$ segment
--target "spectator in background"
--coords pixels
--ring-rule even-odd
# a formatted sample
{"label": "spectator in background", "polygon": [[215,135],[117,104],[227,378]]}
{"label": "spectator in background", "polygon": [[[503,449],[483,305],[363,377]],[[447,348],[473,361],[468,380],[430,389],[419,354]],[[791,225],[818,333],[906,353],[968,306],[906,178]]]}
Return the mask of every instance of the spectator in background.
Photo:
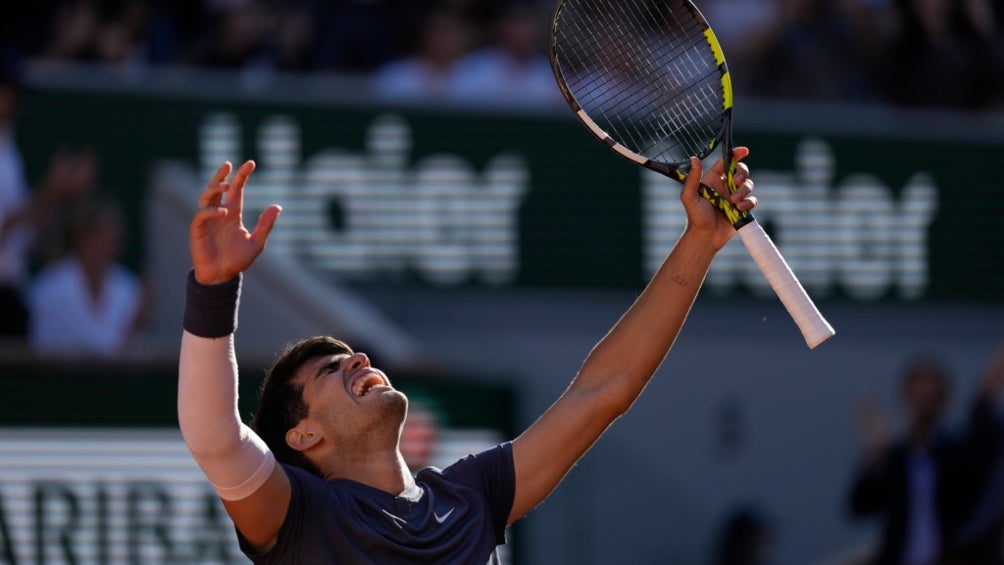
{"label": "spectator in background", "polygon": [[111,201],[91,200],[80,203],[72,212],[68,226],[68,254],[46,267],[38,274],[29,294],[30,316],[30,344],[35,353],[110,357],[120,354],[145,321],[146,307],[145,291],[138,277],[118,263],[123,244],[124,220],[121,209]]}
{"label": "spectator in background", "polygon": [[319,39],[318,48],[318,69],[328,71],[338,71],[356,74],[367,73],[403,55],[415,21],[422,21],[422,15],[429,10],[431,2],[424,0],[335,0],[313,2],[315,13],[324,31]]}
{"label": "spectator in background", "polygon": [[130,1],[129,2],[113,3],[114,8],[103,14],[95,41],[99,61],[116,66],[147,65],[148,59],[151,11],[147,1]]}
{"label": "spectator in background", "polygon": [[302,72],[312,70],[317,62],[317,48],[321,33],[313,11],[306,4],[299,2],[283,2],[274,7],[277,12],[274,16],[275,23],[270,46],[273,65],[278,70],[290,72]]}
{"label": "spectator in background", "polygon": [[500,6],[500,12],[492,24],[491,39],[487,45],[464,56],[456,64],[453,96],[455,100],[524,105],[538,105],[558,102],[561,98],[546,53],[546,34],[548,18],[533,3],[522,0],[510,0]]}
{"label": "spectator in background", "polygon": [[894,0],[899,16],[900,27],[892,42],[894,56],[888,70],[892,75],[890,100],[897,104],[913,106],[935,107],[980,108],[988,106],[998,94],[993,89],[1001,71],[1000,60],[997,56],[997,42],[993,7],[988,0]]}
{"label": "spectator in background", "polygon": [[210,31],[205,38],[200,63],[210,68],[227,69],[267,68],[271,66],[268,50],[268,42],[271,31],[269,19],[270,13],[267,6],[261,0],[243,0],[234,2],[220,2],[210,13]]}
{"label": "spectator in background", "polygon": [[425,21],[412,54],[392,61],[379,67],[374,73],[371,80],[374,94],[380,99],[397,101],[410,100],[445,100],[451,98],[455,85],[456,63],[466,52],[471,42],[472,30],[463,16],[453,9],[443,8],[432,12]]}
{"label": "spectator in background", "polygon": [[963,562],[967,548],[963,533],[986,484],[991,465],[997,454],[1000,430],[995,422],[994,406],[1002,378],[985,379],[971,408],[965,433],[949,433],[943,422],[951,387],[949,372],[941,361],[932,357],[917,357],[908,364],[900,380],[900,394],[907,420],[906,432],[899,438],[892,440],[883,414],[873,402],[864,402],[859,406],[858,422],[863,448],[862,461],[853,481],[849,502],[853,516],[879,516],[884,524],[879,546],[872,562],[877,565],[938,565]]}
{"label": "spectator in background", "polygon": [[422,469],[434,464],[433,460],[439,445],[442,422],[438,411],[430,401],[423,399],[412,399],[409,403],[408,412],[402,428],[400,439],[400,450],[406,464],[414,475]]}
{"label": "spectator in background", "polygon": [[95,43],[94,39],[97,34],[98,24],[98,15],[96,7],[93,3],[86,0],[70,0],[56,4],[51,22],[50,41],[43,51],[42,56],[48,59],[61,60],[65,61],[70,60],[85,61],[95,57]]}
{"label": "spectator in background", "polygon": [[67,0],[56,4],[51,25],[50,42],[41,54],[45,59],[107,64],[116,67],[121,67],[136,63],[145,64],[148,58],[148,46],[150,30],[151,8],[147,2],[97,2],[89,0]]}
{"label": "spectator in background", "polygon": [[712,25],[726,55],[733,84],[737,90],[745,93],[752,94],[760,62],[764,59],[766,51],[770,46],[778,25],[778,8],[776,0],[708,0],[699,7]]}
{"label": "spectator in background", "polygon": [[832,15],[843,39],[841,46],[845,50],[844,79],[850,82],[847,88],[848,93],[862,101],[882,102],[888,94],[890,75],[889,69],[894,63],[889,47],[889,38],[894,36],[898,27],[898,18],[891,0],[840,0],[832,9]]}
{"label": "spectator in background", "polygon": [[15,137],[14,124],[17,107],[23,92],[16,61],[10,55],[4,54],[0,63],[0,313],[0,337],[26,338],[28,330],[28,311],[23,294],[28,280],[31,246],[35,234],[49,225],[54,215],[65,202],[86,192],[89,188],[94,171],[89,152],[79,153],[61,150],[52,159],[45,177],[33,192],[29,189],[20,152]]}
{"label": "spectator in background", "polygon": [[[59,61],[96,63],[112,66],[195,64],[213,68],[347,73],[365,76],[416,51],[425,23],[440,23],[428,15],[449,10],[460,15],[469,30],[470,39],[454,90],[463,101],[533,104],[549,103],[558,99],[543,53],[550,2],[536,0],[240,0],[57,0],[39,5],[15,2],[0,23],[0,42],[13,43],[32,56]],[[699,7],[707,14],[724,46],[737,92],[750,96],[845,102],[871,101],[901,105],[975,109],[1004,109],[1004,6],[991,0],[704,0]]]}
{"label": "spectator in background", "polygon": [[[981,469],[986,469],[986,475],[979,477],[983,486],[976,506],[962,530],[964,553],[961,563],[981,565],[1004,565],[1004,434],[1003,423],[998,416],[993,424],[980,428],[991,435],[975,438],[974,442],[978,445],[986,446],[977,462]],[[981,400],[989,409],[994,406],[1004,383],[1004,340],[997,347],[993,356],[985,371],[978,393]],[[983,416],[993,416],[992,411],[986,410]]]}
{"label": "spectator in background", "polygon": [[844,25],[844,20],[838,17],[839,4],[828,0],[776,0],[775,5],[777,17],[774,27],[761,42],[760,52],[755,54],[756,62],[750,70],[737,67],[736,72],[752,79],[751,86],[757,94],[786,99],[813,99],[835,101],[851,101],[867,98],[871,78],[861,62],[856,60],[852,37]]}
{"label": "spectator in background", "polygon": [[151,65],[192,65],[198,60],[198,50],[201,39],[208,28],[202,0],[153,0],[150,10],[150,17],[147,42],[148,47],[147,58]]}

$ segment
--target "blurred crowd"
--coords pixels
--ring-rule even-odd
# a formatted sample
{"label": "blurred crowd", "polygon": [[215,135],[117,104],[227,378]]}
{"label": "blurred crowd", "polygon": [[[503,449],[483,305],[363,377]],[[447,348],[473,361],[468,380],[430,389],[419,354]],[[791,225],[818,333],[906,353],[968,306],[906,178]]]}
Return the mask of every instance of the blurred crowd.
{"label": "blurred crowd", "polygon": [[[872,533],[866,541],[821,562],[838,565],[1004,565],[1004,412],[1000,406],[1004,387],[1004,340],[996,347],[969,397],[964,399],[965,418],[952,422],[947,413],[959,384],[947,361],[931,351],[918,352],[906,359],[894,381],[898,409],[880,404],[873,390],[862,393],[853,412],[861,449],[847,485],[844,509],[849,520],[870,522]],[[768,565],[775,562],[772,556],[779,530],[764,507],[743,503],[723,516],[711,561],[715,565]]]}
{"label": "blurred crowd", "polygon": [[[375,94],[388,98],[415,97],[541,103],[557,96],[546,60],[545,47],[550,0],[43,0],[29,3],[8,3],[1,22],[3,40],[26,56],[41,60],[95,63],[115,68],[191,66],[265,72],[348,73],[372,78]],[[738,92],[745,96],[981,109],[1001,109],[1004,68],[1004,7],[993,0],[701,0],[696,3],[709,18],[725,48]]]}
{"label": "blurred crowd", "polygon": [[18,76],[6,68],[0,68],[0,313],[0,338],[18,348],[28,345],[35,353],[50,356],[114,357],[123,354],[145,322],[150,296],[141,278],[120,263],[125,237],[125,217],[119,202],[101,195],[98,189],[100,157],[90,148],[61,148],[51,156],[45,175],[32,185],[26,177],[23,159],[15,137],[14,123],[25,90]]}
{"label": "blurred crowd", "polygon": [[1004,387],[1004,342],[1000,343],[991,357],[967,405],[965,421],[956,426],[949,423],[946,414],[957,384],[947,362],[929,353],[914,356],[903,366],[897,384],[903,424],[897,428],[885,410],[870,395],[861,398],[856,415],[862,453],[848,492],[848,508],[853,517],[876,519],[880,533],[869,563],[876,565],[999,565],[1004,562],[1004,423],[1000,409],[1001,392]]}
{"label": "blurred crowd", "polygon": [[737,91],[764,97],[853,102],[874,102],[908,106],[963,108],[973,110],[999,110],[1004,107],[1001,91],[1004,66],[1004,6],[997,0],[704,0],[705,10],[726,50]]}

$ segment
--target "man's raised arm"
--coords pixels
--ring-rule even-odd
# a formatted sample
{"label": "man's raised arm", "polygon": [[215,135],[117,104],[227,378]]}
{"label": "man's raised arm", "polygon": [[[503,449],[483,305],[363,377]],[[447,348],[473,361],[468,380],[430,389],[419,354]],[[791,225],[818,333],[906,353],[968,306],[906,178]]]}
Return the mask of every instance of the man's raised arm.
{"label": "man's raised arm", "polygon": [[268,236],[280,212],[280,207],[272,205],[263,212],[253,232],[246,231],[242,221],[243,191],[255,164],[250,160],[241,166],[228,182],[232,167],[229,162],[221,166],[202,193],[189,232],[193,268],[189,275],[179,365],[178,416],[182,435],[191,453],[216,490],[239,531],[258,550],[267,549],[274,541],[284,518],[290,494],[289,480],[263,441],[240,420],[237,404],[237,366],[233,343],[242,274],[263,250]]}
{"label": "man's raised arm", "polygon": [[[701,162],[693,158],[691,173],[681,195],[688,218],[688,225],[674,248],[637,300],[592,350],[567,390],[537,421],[513,442],[513,455],[516,472],[516,495],[508,522],[519,519],[550,494],[568,471],[616,418],[628,410],[663,361],[681,329],[715,254],[734,235],[735,230],[725,217],[698,195],[698,179],[702,178]],[[753,185],[743,164],[736,175],[737,192],[728,198],[742,210],[751,210],[757,202],[750,194]],[[720,160],[701,180],[723,194],[723,168]],[[736,162],[747,156],[747,148],[736,148]]]}

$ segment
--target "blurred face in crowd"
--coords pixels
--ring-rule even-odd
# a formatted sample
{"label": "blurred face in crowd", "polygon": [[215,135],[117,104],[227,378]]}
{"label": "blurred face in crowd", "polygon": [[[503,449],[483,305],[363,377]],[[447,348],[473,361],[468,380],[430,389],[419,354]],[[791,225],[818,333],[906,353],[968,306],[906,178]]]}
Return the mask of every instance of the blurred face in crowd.
{"label": "blurred face in crowd", "polygon": [[526,58],[543,51],[545,43],[541,33],[542,28],[536,13],[528,7],[518,6],[509,9],[501,18],[497,25],[497,40],[509,53],[518,58]]}
{"label": "blurred face in crowd", "polygon": [[464,54],[470,45],[470,31],[467,25],[459,15],[446,11],[441,11],[431,15],[420,40],[419,50],[431,63],[444,68],[448,67]]}
{"label": "blurred face in crowd", "polygon": [[415,472],[431,464],[433,456],[438,444],[440,427],[438,419],[434,413],[420,402],[410,405],[400,439],[400,450],[409,468]]}
{"label": "blurred face in crowd", "polygon": [[79,258],[84,265],[98,269],[106,268],[116,262],[122,255],[124,236],[124,220],[120,211],[114,208],[105,208],[95,212],[92,221],[85,226],[81,226],[74,236],[74,249]]}
{"label": "blurred face in crowd", "polygon": [[913,366],[904,377],[902,392],[902,398],[912,433],[916,436],[923,436],[932,432],[940,421],[946,409],[949,394],[947,378],[942,368],[933,362],[926,362]]}

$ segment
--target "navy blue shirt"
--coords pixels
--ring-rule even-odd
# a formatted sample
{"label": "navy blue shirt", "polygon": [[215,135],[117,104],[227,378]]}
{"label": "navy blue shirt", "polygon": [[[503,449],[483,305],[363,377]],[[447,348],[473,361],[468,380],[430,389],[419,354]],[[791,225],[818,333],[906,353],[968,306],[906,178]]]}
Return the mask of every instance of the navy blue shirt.
{"label": "navy blue shirt", "polygon": [[431,467],[418,472],[415,488],[396,495],[347,479],[325,480],[293,466],[282,465],[292,484],[291,501],[275,547],[263,554],[255,554],[238,533],[242,551],[256,564],[380,564],[448,563],[476,565],[498,563],[497,546],[504,543],[507,520],[514,500],[515,478],[511,444],[507,442],[478,454],[468,456],[442,470]]}

